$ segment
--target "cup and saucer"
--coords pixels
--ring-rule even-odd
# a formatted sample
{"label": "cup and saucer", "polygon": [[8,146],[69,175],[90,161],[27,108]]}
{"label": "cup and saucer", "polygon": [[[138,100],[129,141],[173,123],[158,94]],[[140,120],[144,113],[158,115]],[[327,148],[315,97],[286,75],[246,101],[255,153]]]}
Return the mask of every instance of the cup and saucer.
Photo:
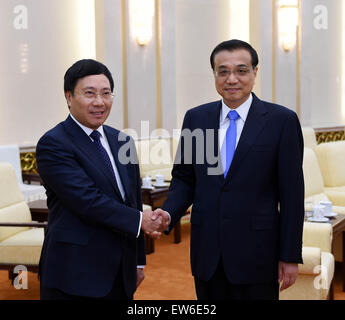
{"label": "cup and saucer", "polygon": [[312,217],[309,217],[308,220],[309,222],[313,222],[324,223],[329,222],[329,218],[324,216],[324,214],[326,211],[326,206],[324,205],[318,204],[320,205],[315,205],[311,208],[313,209],[313,213]]}
{"label": "cup and saucer", "polygon": [[323,206],[324,206],[324,211],[323,216],[326,217],[330,218],[334,218],[338,215],[337,214],[332,212],[332,202],[330,201],[320,201],[319,204]]}
{"label": "cup and saucer", "polygon": [[164,181],[164,175],[160,174],[158,174],[154,177],[156,178],[156,182],[153,186],[157,188],[167,187],[168,185],[169,184]]}
{"label": "cup and saucer", "polygon": [[142,180],[142,189],[147,189],[151,190],[155,188],[152,185],[152,181],[151,177],[147,176],[145,177],[143,177]]}

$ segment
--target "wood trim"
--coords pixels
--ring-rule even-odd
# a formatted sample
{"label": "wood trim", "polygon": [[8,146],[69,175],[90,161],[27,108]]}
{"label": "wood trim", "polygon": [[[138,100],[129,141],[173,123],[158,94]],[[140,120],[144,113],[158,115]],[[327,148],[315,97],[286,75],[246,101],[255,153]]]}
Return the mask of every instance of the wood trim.
{"label": "wood trim", "polygon": [[296,112],[299,118],[301,115],[301,25],[302,21],[301,16],[301,0],[298,0],[298,13],[299,17],[298,20],[298,24],[296,32]]}
{"label": "wood trim", "polygon": [[123,108],[123,128],[128,128],[128,79],[127,74],[128,76],[127,61],[127,26],[126,24],[128,20],[127,17],[127,7],[126,0],[121,0],[121,25],[122,47],[122,86]]}
{"label": "wood trim", "polygon": [[345,131],[345,126],[333,126],[335,127],[330,127],[318,128],[314,128],[314,130],[316,133],[320,132],[324,132]]}
{"label": "wood trim", "polygon": [[323,131],[315,132],[317,144],[330,142],[343,141],[345,140],[345,131],[343,130],[338,130],[336,131]]}
{"label": "wood trim", "polygon": [[104,36],[105,32],[105,28],[104,21],[105,21],[104,14],[104,0],[95,0],[95,32],[95,46],[96,60],[101,61],[105,61],[105,40]]}
{"label": "wood trim", "polygon": [[160,0],[155,0],[155,34],[156,56],[156,128],[158,129],[162,128],[162,87],[161,64],[161,11]]}
{"label": "wood trim", "polygon": [[272,0],[272,102],[276,104],[276,60],[277,40],[277,15],[276,4],[276,0]]}

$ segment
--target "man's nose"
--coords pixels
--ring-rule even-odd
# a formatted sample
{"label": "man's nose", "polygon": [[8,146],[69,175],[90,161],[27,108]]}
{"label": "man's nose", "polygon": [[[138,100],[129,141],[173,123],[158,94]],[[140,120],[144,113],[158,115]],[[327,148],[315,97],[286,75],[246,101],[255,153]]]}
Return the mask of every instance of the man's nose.
{"label": "man's nose", "polygon": [[93,103],[96,105],[104,105],[104,101],[101,95],[99,94],[97,94],[94,99]]}
{"label": "man's nose", "polygon": [[231,72],[227,79],[227,82],[230,83],[237,83],[238,81],[238,79],[235,73],[236,72]]}

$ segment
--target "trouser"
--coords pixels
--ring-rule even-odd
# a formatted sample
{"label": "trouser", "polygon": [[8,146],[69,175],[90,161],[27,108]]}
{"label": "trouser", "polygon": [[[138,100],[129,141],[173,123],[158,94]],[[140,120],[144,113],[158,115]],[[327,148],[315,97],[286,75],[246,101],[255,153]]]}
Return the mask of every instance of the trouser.
{"label": "trouser", "polygon": [[279,287],[278,278],[276,281],[268,283],[252,284],[233,284],[228,281],[224,269],[222,261],[220,261],[218,265],[215,273],[209,281],[204,281],[195,277],[194,279],[196,292],[198,300],[211,300],[209,299],[218,300],[279,300]]}
{"label": "trouser", "polygon": [[80,296],[71,295],[60,290],[55,288],[48,288],[41,285],[40,290],[40,299],[43,300],[101,300],[132,300],[134,297],[128,297],[124,287],[121,269],[120,269],[115,278],[111,291],[104,297],[100,297],[100,298]]}

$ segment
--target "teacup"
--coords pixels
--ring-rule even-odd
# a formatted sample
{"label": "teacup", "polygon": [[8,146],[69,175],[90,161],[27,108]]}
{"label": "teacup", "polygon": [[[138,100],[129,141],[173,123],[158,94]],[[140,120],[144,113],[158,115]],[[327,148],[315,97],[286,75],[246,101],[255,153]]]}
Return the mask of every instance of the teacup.
{"label": "teacup", "polygon": [[324,210],[324,214],[332,214],[332,202],[330,201],[320,201],[319,204],[325,207]]}
{"label": "teacup", "polygon": [[164,177],[165,179],[164,175],[160,174],[158,174],[155,176],[156,180],[156,185],[161,186],[159,185],[164,185]]}
{"label": "teacup", "polygon": [[325,207],[322,205],[314,205],[313,208],[313,219],[316,220],[322,220],[324,217],[324,211]]}
{"label": "teacup", "polygon": [[150,188],[152,187],[151,178],[152,177],[147,176],[145,177],[143,177],[142,180],[142,187],[145,188]]}

